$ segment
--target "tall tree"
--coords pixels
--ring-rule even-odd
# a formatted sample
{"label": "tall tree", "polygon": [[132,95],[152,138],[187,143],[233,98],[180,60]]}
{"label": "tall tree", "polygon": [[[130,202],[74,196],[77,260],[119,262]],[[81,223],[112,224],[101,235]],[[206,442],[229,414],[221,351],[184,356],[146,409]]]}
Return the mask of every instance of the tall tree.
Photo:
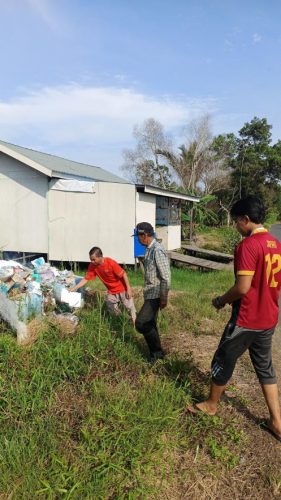
{"label": "tall tree", "polygon": [[124,163],[121,168],[130,179],[135,182],[159,186],[163,188],[167,188],[171,185],[172,179],[168,165],[160,161],[159,149],[169,150],[171,146],[171,141],[164,131],[162,124],[153,118],[148,118],[141,126],[135,125],[133,131],[133,135],[136,141],[136,145],[135,149],[128,149],[123,151]]}
{"label": "tall tree", "polygon": [[166,159],[176,173],[182,188],[190,193],[206,195],[211,194],[220,187],[226,186],[228,182],[228,173],[222,156],[216,148],[213,142],[210,125],[210,117],[206,115],[193,121],[187,129],[186,143],[179,147],[179,153],[175,153],[171,151],[159,151]]}
{"label": "tall tree", "polygon": [[250,194],[262,194],[262,186],[267,183],[268,158],[270,157],[271,127],[267,122],[266,118],[261,119],[254,117],[251,121],[246,123],[239,132],[239,136],[237,139],[237,152],[231,163],[233,170],[232,178],[234,187],[238,188],[239,198],[245,197]]}
{"label": "tall tree", "polygon": [[211,140],[210,125],[209,115],[206,115],[194,121],[186,128],[187,134],[186,143],[179,147],[179,153],[175,153],[170,150],[159,148],[159,152],[168,162],[175,172],[182,187],[187,191],[193,193],[197,193],[199,189],[198,184],[201,178],[202,172],[206,166],[209,145]]}
{"label": "tall tree", "polygon": [[221,134],[215,137],[214,138],[210,147],[216,162],[219,166],[221,173],[217,183],[215,178],[214,181],[215,182],[212,193],[216,194],[217,202],[217,212],[221,223],[225,223],[228,227],[231,221],[230,210],[234,200],[237,197],[238,191],[236,187],[231,185],[232,180],[231,175],[232,171],[231,167],[233,159],[237,153],[237,139],[233,133]]}
{"label": "tall tree", "polygon": [[279,141],[273,146],[271,146],[271,127],[265,118],[260,119],[255,116],[251,121],[244,124],[237,137],[232,134],[218,136],[214,140],[215,146],[224,156],[225,163],[231,170],[231,182],[229,188],[220,190],[216,193],[222,210],[229,214],[229,208],[233,201],[251,194],[259,195],[264,201],[268,208],[273,207],[277,200],[280,192],[279,186],[281,179],[281,141]]}
{"label": "tall tree", "polygon": [[267,166],[265,174],[267,184],[272,185],[280,184],[281,182],[281,140],[278,140],[278,142],[272,146],[269,152]]}

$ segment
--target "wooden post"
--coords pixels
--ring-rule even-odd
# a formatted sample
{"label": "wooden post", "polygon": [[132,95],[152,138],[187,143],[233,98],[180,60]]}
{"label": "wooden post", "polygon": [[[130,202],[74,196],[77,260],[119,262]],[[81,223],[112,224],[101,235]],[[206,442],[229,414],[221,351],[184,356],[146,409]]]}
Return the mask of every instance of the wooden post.
{"label": "wooden post", "polygon": [[193,202],[190,203],[192,203],[190,211],[190,243],[192,243],[193,239]]}

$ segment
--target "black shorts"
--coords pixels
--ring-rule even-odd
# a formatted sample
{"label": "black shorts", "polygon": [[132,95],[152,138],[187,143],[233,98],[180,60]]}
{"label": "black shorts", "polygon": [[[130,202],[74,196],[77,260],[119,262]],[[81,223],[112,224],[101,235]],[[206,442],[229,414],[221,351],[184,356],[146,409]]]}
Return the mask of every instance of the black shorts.
{"label": "black shorts", "polygon": [[211,368],[212,381],[217,385],[224,385],[228,382],[232,375],[238,358],[247,350],[249,350],[250,357],[257,376],[261,384],[276,384],[276,379],[274,369],[272,363],[272,336],[274,332],[274,328],[263,330],[257,330],[240,327],[230,320],[225,329],[216,352],[213,358]]}

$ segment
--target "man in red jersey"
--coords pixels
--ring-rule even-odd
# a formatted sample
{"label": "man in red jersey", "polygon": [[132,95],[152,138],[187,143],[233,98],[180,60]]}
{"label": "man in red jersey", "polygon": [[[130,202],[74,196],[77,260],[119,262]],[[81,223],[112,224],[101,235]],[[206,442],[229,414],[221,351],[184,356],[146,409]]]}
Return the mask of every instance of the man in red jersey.
{"label": "man in red jersey", "polygon": [[84,286],[89,280],[94,280],[98,276],[107,288],[106,305],[110,314],[119,315],[121,312],[119,307],[120,303],[130,312],[133,324],[135,324],[136,315],[136,311],[132,295],[132,290],[126,273],[125,272],[116,261],[108,257],[104,257],[102,251],[99,247],[93,247],[89,252],[90,259],[91,263],[89,265],[88,270],[84,278],[70,290],[75,291]]}
{"label": "man in red jersey", "polygon": [[260,199],[252,195],[235,203],[231,210],[231,215],[236,224],[237,229],[244,238],[235,250],[234,268],[236,277],[235,284],[223,295],[213,299],[212,304],[216,309],[220,309],[227,304],[232,304],[232,315],[226,327],[212,361],[211,369],[212,381],[208,399],[188,409],[192,412],[200,410],[210,415],[215,415],[217,411],[217,405],[234,370],[238,358],[248,349],[256,373],[260,383],[270,416],[264,427],[281,441],[281,420],[279,400],[275,374],[272,362],[272,336],[278,321],[278,301],[281,284],[281,243],[269,233],[262,224],[265,218],[265,209]]}

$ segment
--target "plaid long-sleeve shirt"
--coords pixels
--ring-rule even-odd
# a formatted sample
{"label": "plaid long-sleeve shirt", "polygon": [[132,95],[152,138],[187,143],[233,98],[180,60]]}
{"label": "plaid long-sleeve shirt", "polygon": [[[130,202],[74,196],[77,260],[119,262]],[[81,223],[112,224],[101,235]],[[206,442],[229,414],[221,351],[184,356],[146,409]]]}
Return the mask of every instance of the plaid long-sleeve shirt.
{"label": "plaid long-sleeve shirt", "polygon": [[165,250],[160,243],[159,244],[154,238],[146,250],[144,260],[144,299],[149,299],[160,298],[166,301],[170,284],[170,268],[168,256]]}

